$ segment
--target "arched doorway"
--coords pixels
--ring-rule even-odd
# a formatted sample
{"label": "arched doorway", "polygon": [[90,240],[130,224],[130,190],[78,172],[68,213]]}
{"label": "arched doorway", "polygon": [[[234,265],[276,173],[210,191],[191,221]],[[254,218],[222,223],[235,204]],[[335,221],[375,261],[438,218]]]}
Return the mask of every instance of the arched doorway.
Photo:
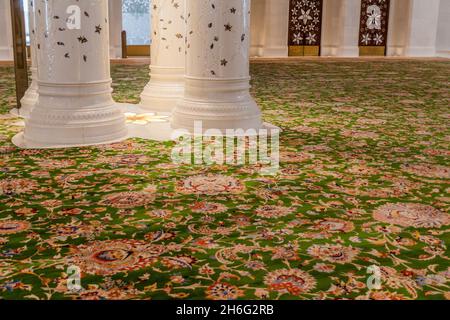
{"label": "arched doorway", "polygon": [[390,0],[361,0],[361,14],[359,40],[360,54],[362,56],[386,56],[386,51],[387,41],[389,20]]}
{"label": "arched doorway", "polygon": [[289,45],[289,56],[319,56],[320,52],[322,24],[323,0],[290,0],[289,11],[289,37],[288,41]]}

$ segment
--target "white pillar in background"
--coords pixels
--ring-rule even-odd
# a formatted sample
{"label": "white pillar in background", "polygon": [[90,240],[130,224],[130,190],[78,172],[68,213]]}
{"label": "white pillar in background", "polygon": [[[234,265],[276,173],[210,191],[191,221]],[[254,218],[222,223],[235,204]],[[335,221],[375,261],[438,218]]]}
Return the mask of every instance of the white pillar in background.
{"label": "white pillar in background", "polygon": [[15,141],[19,146],[40,148],[98,144],[124,140],[127,135],[123,110],[112,100],[109,58],[109,39],[108,5],[107,0],[36,0],[38,13],[36,21],[38,56],[38,74],[39,96],[38,101],[25,123],[25,129],[22,142]]}
{"label": "white pillar in background", "polygon": [[13,60],[13,45],[12,28],[11,17],[10,0],[2,0],[0,3],[0,60]]}
{"label": "white pillar in background", "polygon": [[390,7],[388,30],[387,47],[387,56],[406,56],[406,51],[409,39],[409,34],[411,14],[411,7],[412,5],[411,0],[391,0]]}
{"label": "white pillar in background", "polygon": [[117,59],[122,57],[122,36],[121,34],[123,29],[122,4],[122,0],[109,0],[109,21],[110,53],[110,58]]}
{"label": "white pillar in background", "polygon": [[438,28],[437,35],[437,45],[436,43],[437,51],[437,56],[443,57],[450,58],[450,1],[441,0],[439,12]]}
{"label": "white pillar in background", "polygon": [[421,0],[413,0],[412,5],[409,42],[406,53],[407,56],[418,57],[434,57],[436,54],[436,43],[440,0],[429,0],[425,1]]}
{"label": "white pillar in background", "polygon": [[261,56],[263,51],[265,32],[264,27],[266,23],[266,0],[251,0],[251,7],[251,33],[250,56]]}
{"label": "white pillar in background", "polygon": [[31,59],[31,83],[24,96],[21,100],[21,107],[19,110],[19,115],[23,117],[28,117],[31,111],[34,107],[38,99],[37,66],[37,59],[36,36],[36,26],[35,22],[36,8],[36,3],[41,0],[28,0],[29,26],[30,41]]}
{"label": "white pillar in background", "polygon": [[289,0],[266,0],[265,7],[266,12],[264,21],[262,23],[264,24],[263,33],[264,31],[263,45],[260,54],[264,57],[288,57],[288,43],[289,21]]}
{"label": "white pillar in background", "polygon": [[202,121],[203,129],[218,129],[222,131],[229,129],[258,129],[262,126],[261,113],[256,103],[250,95],[249,90],[250,86],[249,65],[250,30],[250,0],[217,0],[213,2],[209,0],[187,0],[186,5],[187,33],[186,81],[184,98],[177,106],[173,114],[172,125],[173,129],[185,129],[194,132],[194,121]]}
{"label": "white pillar in background", "polygon": [[359,40],[358,42],[360,23],[361,0],[324,0],[323,5],[323,18],[321,55],[324,56],[351,57],[359,57]]}
{"label": "white pillar in background", "polygon": [[185,13],[185,0],[168,1],[166,0],[152,0],[151,9],[151,31],[152,35],[151,52],[150,81],[144,89],[141,95],[141,107],[147,110],[163,112],[171,112],[175,107],[178,101],[182,98],[184,90],[185,56],[185,36],[186,32]]}
{"label": "white pillar in background", "polygon": [[389,26],[387,56],[431,57],[436,56],[436,48],[438,31],[439,11],[441,0],[391,0],[391,8]]}

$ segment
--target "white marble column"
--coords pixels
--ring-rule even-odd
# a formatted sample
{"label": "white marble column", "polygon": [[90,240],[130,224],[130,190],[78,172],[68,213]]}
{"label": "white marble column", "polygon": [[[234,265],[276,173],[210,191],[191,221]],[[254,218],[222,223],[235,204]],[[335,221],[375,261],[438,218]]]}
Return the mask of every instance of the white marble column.
{"label": "white marble column", "polygon": [[37,59],[36,36],[36,30],[35,19],[36,9],[35,2],[40,0],[28,0],[29,26],[30,39],[31,61],[31,77],[32,75],[31,83],[29,87],[21,101],[21,107],[18,112],[20,116],[27,118],[34,107],[38,99],[37,67]]}
{"label": "white marble column", "polygon": [[122,5],[122,0],[109,0],[109,20],[110,52],[110,58],[114,59],[118,59],[122,57],[122,32],[123,28]]}
{"label": "white marble column", "polygon": [[409,41],[406,54],[407,56],[420,57],[432,57],[436,55],[436,42],[440,0],[429,0],[425,1],[421,0],[412,0],[412,6]]}
{"label": "white marble column", "polygon": [[321,56],[355,57],[359,57],[359,51],[358,42],[360,22],[361,0],[324,0],[323,7],[322,49],[321,50]]}
{"label": "white marble column", "polygon": [[172,125],[173,129],[185,129],[193,131],[195,121],[202,121],[203,129],[218,129],[222,131],[229,129],[259,129],[262,125],[260,109],[249,93],[250,84],[249,68],[250,26],[250,0],[187,0],[186,6],[187,28],[187,38],[186,81],[184,98],[177,106],[173,114]]}
{"label": "white marble column", "polygon": [[[265,5],[265,18],[262,22],[264,25],[263,29],[264,35],[262,47],[259,54],[264,57],[288,57],[288,43],[289,21],[289,0],[266,0]],[[257,1],[259,0],[252,0]]]}
{"label": "white marble column", "polygon": [[264,27],[266,23],[266,0],[251,0],[251,26],[250,24],[251,31],[250,56],[262,56],[262,53],[264,45],[265,32]]}
{"label": "white marble column", "polygon": [[437,36],[437,45],[436,43],[437,51],[437,56],[442,57],[450,58],[450,1],[441,0],[439,11],[439,16]]}
{"label": "white marble column", "polygon": [[13,141],[20,146],[40,148],[74,146],[107,143],[126,139],[127,133],[122,108],[115,104],[111,95],[111,84],[109,60],[109,50],[108,5],[107,0],[35,0],[38,12],[36,16],[36,37],[38,60],[38,75],[39,95],[38,102],[25,122],[25,129],[23,137],[17,135]]}
{"label": "white marble column", "polygon": [[408,44],[409,38],[409,34],[411,14],[411,0],[391,0],[390,9],[388,30],[387,47],[387,56],[406,56],[406,49]]}
{"label": "white marble column", "polygon": [[436,56],[436,44],[439,15],[439,8],[441,0],[429,0],[425,1],[419,0],[392,0],[389,27],[387,55],[392,56],[430,57]]}
{"label": "white marble column", "polygon": [[171,112],[175,107],[178,101],[182,98],[184,90],[185,56],[185,36],[186,32],[185,13],[185,0],[152,0],[151,11],[151,29],[152,37],[151,52],[150,81],[144,89],[141,95],[141,108],[148,110],[162,112]]}
{"label": "white marble column", "polygon": [[0,60],[13,60],[13,49],[12,30],[11,17],[10,4],[10,0],[2,0],[0,3]]}

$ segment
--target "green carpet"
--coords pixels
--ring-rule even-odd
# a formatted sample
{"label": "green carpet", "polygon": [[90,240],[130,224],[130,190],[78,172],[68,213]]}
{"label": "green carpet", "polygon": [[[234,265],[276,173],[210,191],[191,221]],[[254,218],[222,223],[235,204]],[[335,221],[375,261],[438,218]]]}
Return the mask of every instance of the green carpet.
{"label": "green carpet", "polygon": [[[256,166],[175,166],[170,159],[172,144],[135,139],[108,146],[62,150],[19,150],[10,143],[11,137],[22,128],[12,125],[18,120],[5,113],[15,104],[12,68],[0,67],[0,182],[0,297],[7,299],[392,299],[450,299],[449,213],[450,197],[449,62],[429,61],[306,61],[252,65],[253,93],[263,110],[265,120],[284,128],[281,140],[281,170],[277,176],[260,176]],[[119,102],[137,102],[139,94],[148,79],[146,66],[113,66],[115,97]],[[67,291],[68,266],[81,267],[83,290],[78,293]],[[378,290],[367,285],[372,265],[379,266],[381,286]]]}

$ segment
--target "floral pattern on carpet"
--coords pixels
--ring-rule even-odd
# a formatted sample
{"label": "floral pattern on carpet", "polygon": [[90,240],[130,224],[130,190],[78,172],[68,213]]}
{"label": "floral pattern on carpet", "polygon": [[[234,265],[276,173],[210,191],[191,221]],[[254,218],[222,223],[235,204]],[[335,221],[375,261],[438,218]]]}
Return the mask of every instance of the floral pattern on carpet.
{"label": "floral pattern on carpet", "polygon": [[[449,231],[450,177],[449,85],[450,65],[449,61],[389,60],[304,60],[252,64],[253,93],[261,107],[266,121],[281,126],[281,168],[277,176],[260,176],[257,166],[177,166],[169,160],[173,144],[136,139],[105,146],[52,150],[19,150],[10,143],[12,136],[22,129],[7,112],[15,104],[12,68],[0,67],[0,194],[0,297],[4,299],[387,299],[450,299]],[[116,101],[135,103],[148,79],[148,66],[115,65],[112,69]],[[69,266],[81,268],[81,292],[68,291]],[[368,288],[371,266],[379,266],[381,289]]]}

